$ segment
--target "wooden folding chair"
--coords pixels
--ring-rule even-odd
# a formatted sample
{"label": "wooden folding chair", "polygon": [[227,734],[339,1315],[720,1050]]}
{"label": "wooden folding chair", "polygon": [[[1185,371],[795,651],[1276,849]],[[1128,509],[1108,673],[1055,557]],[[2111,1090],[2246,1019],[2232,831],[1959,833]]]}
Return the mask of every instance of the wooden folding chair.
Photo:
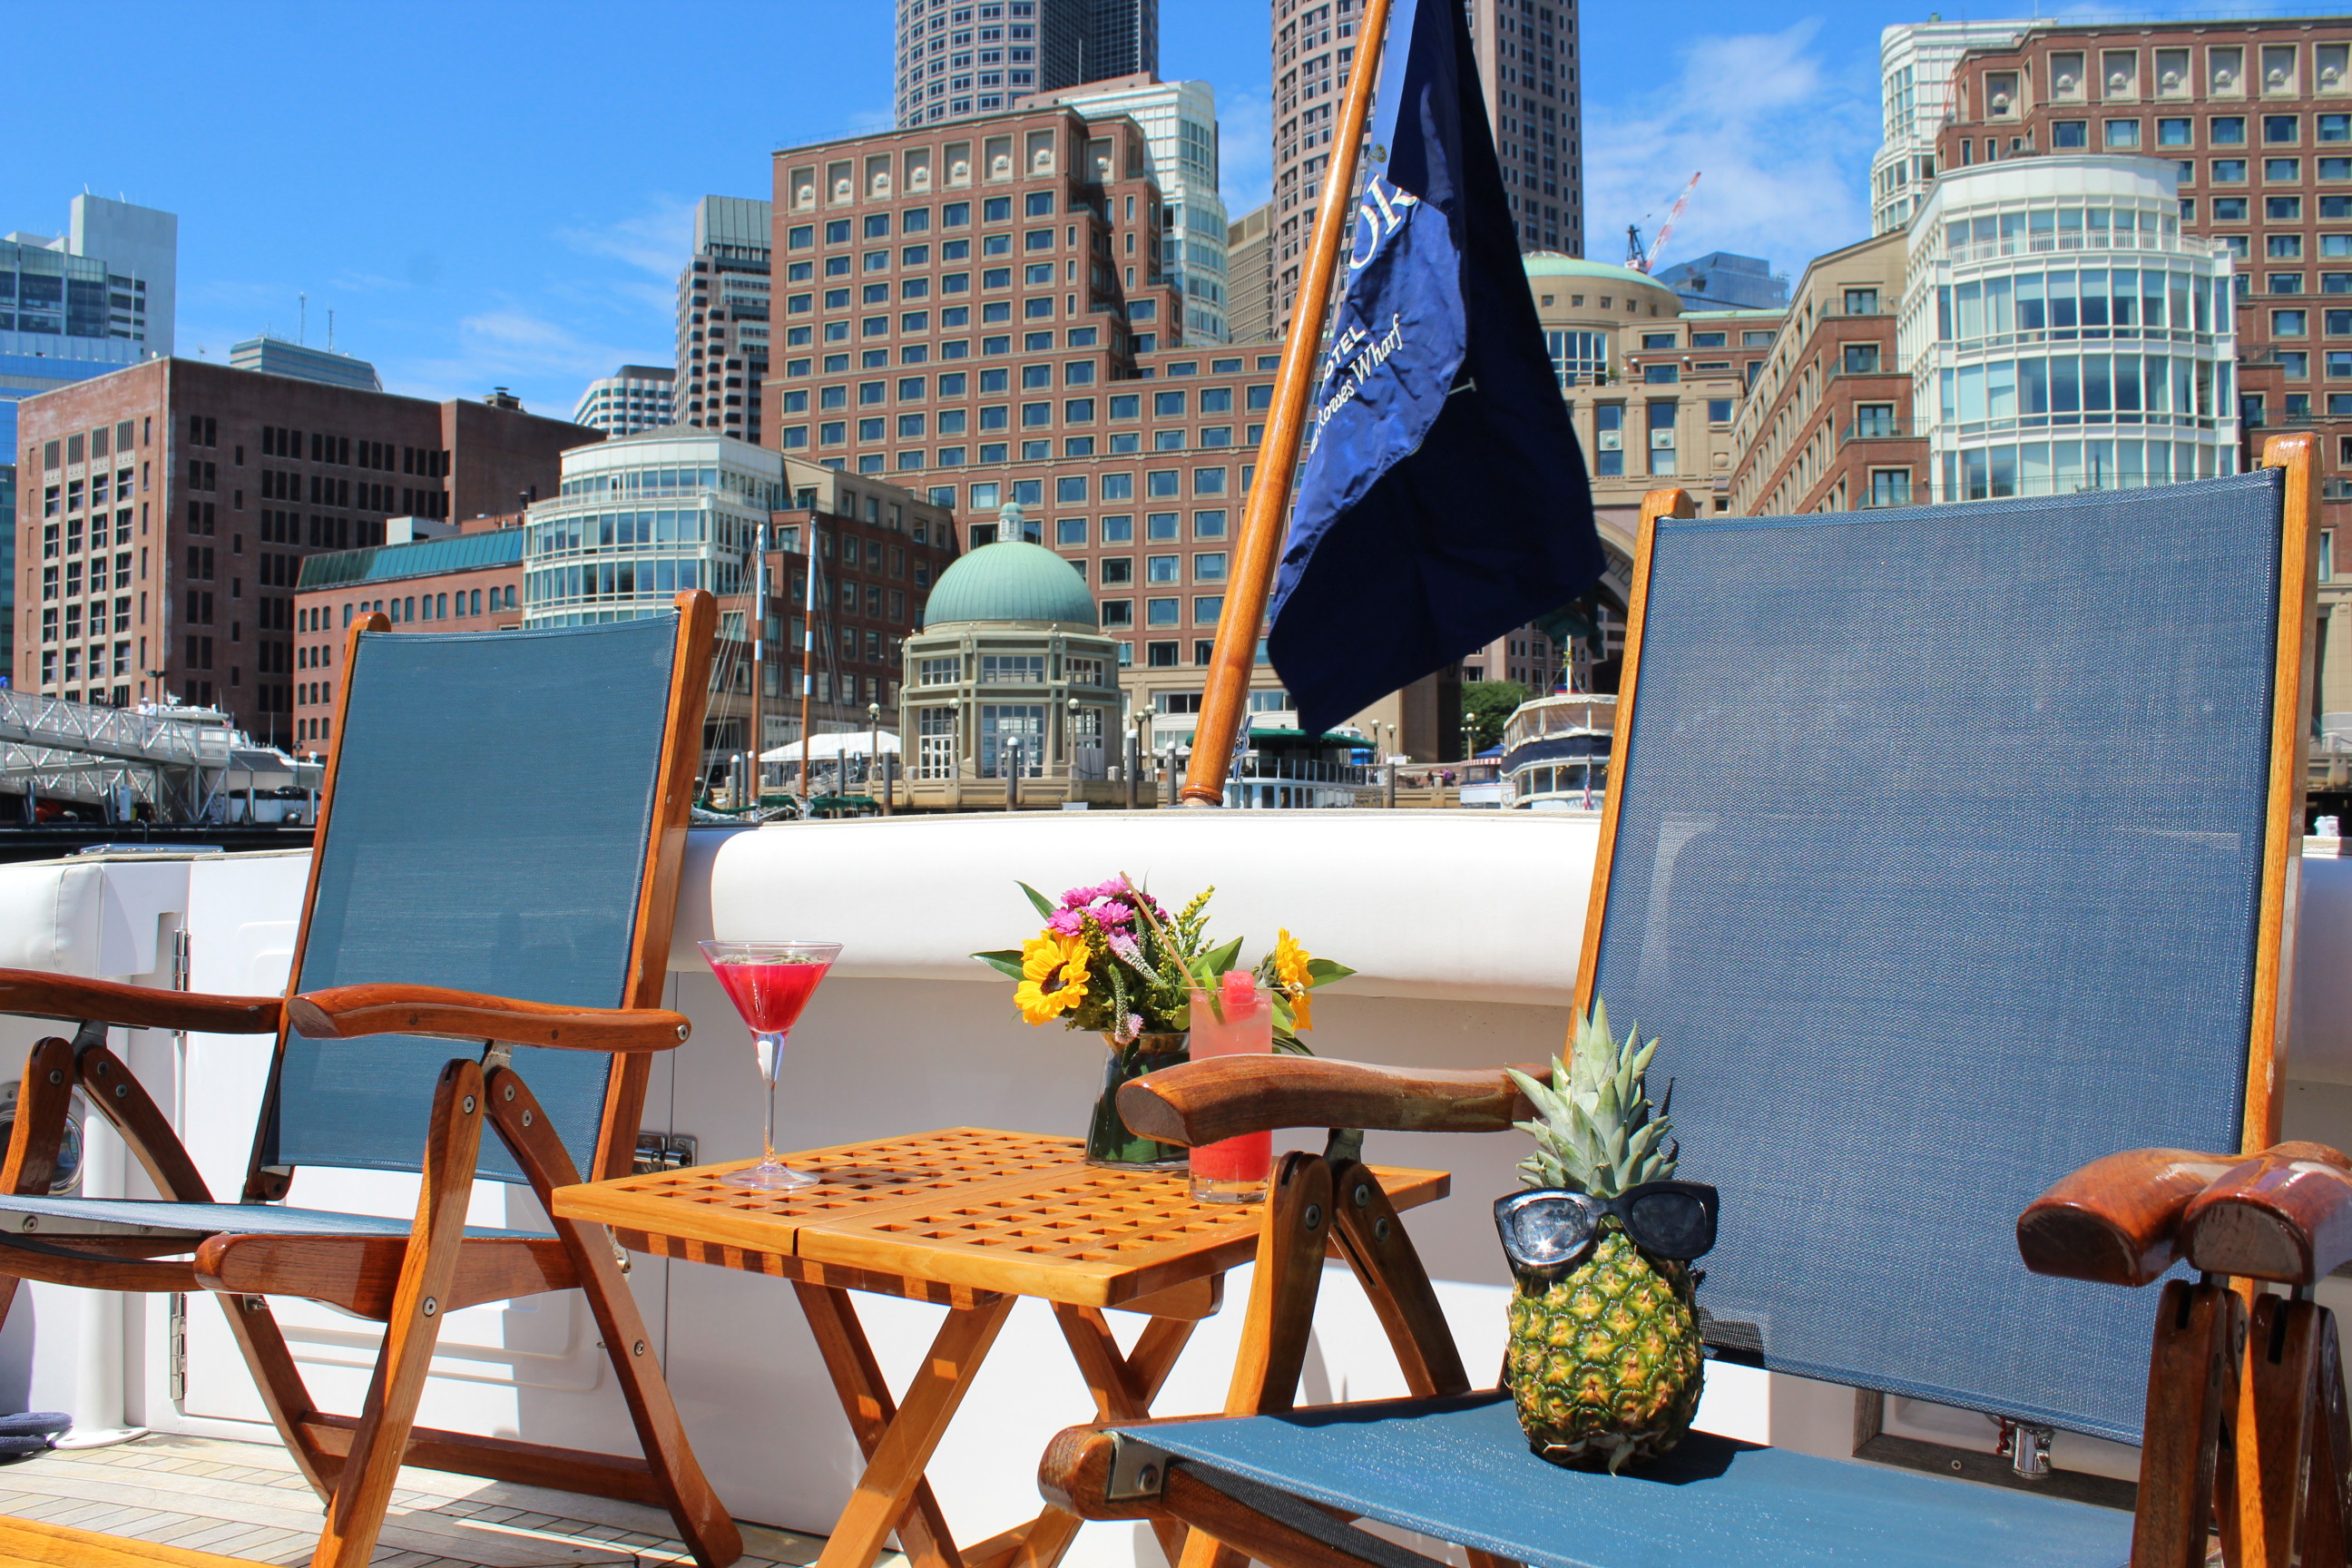
{"label": "wooden folding chair", "polygon": [[[667,615],[572,630],[393,636],[380,614],[355,622],[343,645],[341,732],[333,753],[288,991],[284,997],[201,996],[16,970],[0,972],[0,1012],[81,1021],[76,1035],[42,1039],[30,1054],[0,1185],[0,1312],[21,1278],[101,1289],[215,1292],[281,1436],[329,1510],[313,1563],[353,1568],[369,1561],[403,1463],[665,1506],[699,1563],[723,1565],[740,1555],[740,1535],[696,1464],[611,1240],[594,1228],[555,1220],[549,1234],[468,1228],[465,1217],[476,1179],[528,1184],[544,1206],[554,1188],[630,1170],[652,1054],[681,1044],[689,1026],[660,1004],[711,662],[715,602],[691,592]],[[645,1453],[639,1460],[415,1426],[442,1315],[464,1307],[570,1288],[584,1290]],[[152,1097],[106,1044],[107,1026],[274,1035],[277,1047],[246,1180],[236,1201],[216,1200]],[[273,1294],[325,1301],[387,1326],[364,1408],[355,1418],[318,1410],[268,1303]],[[115,1200],[47,1196],[70,1095],[77,1087],[123,1138],[163,1198]],[[282,1206],[296,1168],[306,1166],[422,1173],[415,1222]]]}
{"label": "wooden folding chair", "polygon": [[[1268,1208],[1243,1359],[1279,1386],[1236,1390],[1228,1411],[1283,1409],[1311,1315],[1318,1224],[1336,1222],[1406,1364],[1411,1400],[1071,1429],[1045,1457],[1040,1487],[1078,1515],[1190,1524],[1187,1568],[1224,1548],[1276,1565],[1430,1562],[1351,1521],[1368,1520],[1538,1568],[1871,1564],[2189,1568],[2217,1510],[2233,1563],[2284,1566],[2305,1451],[2340,1468],[2322,1325],[2303,1303],[2256,1304],[2255,1340],[2292,1363],[2227,1430],[2177,1396],[2181,1369],[2151,1382],[2147,1296],[2097,1289],[2019,1243],[2018,1216],[2056,1179],[2121,1149],[2263,1150],[2275,1142],[2311,676],[2316,502],[2312,437],[2273,438],[2262,471],[2210,482],[1896,512],[1696,520],[1673,494],[1644,507],[1611,776],[1578,990],[1661,1040],[1652,1073],[1671,1078],[1682,1174],[1719,1187],[1722,1227],[1697,1298],[1716,1355],[1860,1388],[1858,1463],[1691,1434],[1670,1457],[1619,1477],[1555,1468],[1530,1453],[1507,1393],[1467,1391],[1412,1251],[1349,1147],[1287,1159]],[[1182,1143],[1294,1125],[1491,1131],[1522,1115],[1500,1073],[1435,1075],[1276,1058],[1196,1063],[1128,1086],[1121,1109],[1137,1131]],[[2135,1533],[2130,1485],[2073,1473],[2021,1476],[1989,1455],[1885,1437],[1868,1418],[1891,1395],[1987,1413],[2040,1448],[2056,1428],[2146,1446],[2137,1503],[2186,1521]],[[2286,1257],[2300,1285],[2336,1254],[2326,1242],[2248,1244],[2244,1204],[2198,1228],[2196,1202],[2231,1163],[2206,1156],[2186,1191],[2137,1192],[2126,1205],[2157,1273],[2180,1253],[2222,1270]],[[2214,1282],[2167,1286],[2157,1346],[2204,1384],[2242,1352]],[[2326,1443],[2289,1437],[2287,1409]],[[2210,1500],[2193,1496],[2201,1441]]]}

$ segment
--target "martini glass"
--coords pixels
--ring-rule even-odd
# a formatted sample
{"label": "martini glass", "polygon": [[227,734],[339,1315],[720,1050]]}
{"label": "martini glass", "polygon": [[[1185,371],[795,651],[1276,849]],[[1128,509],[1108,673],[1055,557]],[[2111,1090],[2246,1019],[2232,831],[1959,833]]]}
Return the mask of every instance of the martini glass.
{"label": "martini glass", "polygon": [[727,1178],[732,1185],[757,1191],[785,1191],[813,1184],[819,1179],[789,1168],[778,1160],[774,1148],[774,1100],[782,1050],[790,1032],[810,997],[841,952],[839,943],[792,941],[705,941],[698,945],[752,1035],[767,1093],[761,1161]]}

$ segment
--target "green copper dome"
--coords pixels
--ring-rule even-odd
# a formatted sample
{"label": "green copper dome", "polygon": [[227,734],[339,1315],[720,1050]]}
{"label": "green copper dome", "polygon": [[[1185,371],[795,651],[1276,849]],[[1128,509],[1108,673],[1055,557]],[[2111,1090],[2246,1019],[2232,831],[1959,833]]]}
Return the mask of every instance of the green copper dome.
{"label": "green copper dome", "polygon": [[956,623],[990,622],[1068,623],[1094,629],[1097,620],[1094,598],[1069,562],[1038,544],[1013,540],[981,546],[957,560],[940,577],[922,616],[926,631]]}

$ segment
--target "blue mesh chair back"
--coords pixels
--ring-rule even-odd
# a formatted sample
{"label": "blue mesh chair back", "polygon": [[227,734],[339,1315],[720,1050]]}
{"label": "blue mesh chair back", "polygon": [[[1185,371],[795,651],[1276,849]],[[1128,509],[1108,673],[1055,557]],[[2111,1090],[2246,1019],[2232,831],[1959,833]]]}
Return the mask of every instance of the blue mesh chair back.
{"label": "blue mesh chair back", "polygon": [[2013,1244],[2013,1218],[2054,1179],[2095,1157],[2131,1147],[2239,1148],[2254,991],[2270,771],[2284,486],[2276,469],[2209,482],[1951,508],[1657,523],[1593,986],[1616,1025],[1660,1038],[1654,1075],[1671,1079],[1682,1174],[1721,1188],[1722,1229],[1698,1295],[1718,1342],[1750,1345],[1772,1368],[2137,1442],[2146,1386],[2149,1297],[2028,1275]]}
{"label": "blue mesh chair back", "polygon": [[[646,870],[675,652],[677,616],[666,615],[577,629],[434,635],[364,634],[358,647],[336,759],[332,799],[314,871],[315,898],[300,949],[296,991],[372,983],[431,984],[539,1002],[612,1007],[626,1005],[642,879]],[[263,1165],[418,1170],[438,1070],[461,1047],[447,1040],[392,1037],[317,1041],[289,1032],[263,1146]],[[523,1047],[514,1058],[581,1171],[592,1170],[613,1058],[599,1053]],[[524,1179],[501,1142],[483,1139],[479,1174],[511,1183]]]}

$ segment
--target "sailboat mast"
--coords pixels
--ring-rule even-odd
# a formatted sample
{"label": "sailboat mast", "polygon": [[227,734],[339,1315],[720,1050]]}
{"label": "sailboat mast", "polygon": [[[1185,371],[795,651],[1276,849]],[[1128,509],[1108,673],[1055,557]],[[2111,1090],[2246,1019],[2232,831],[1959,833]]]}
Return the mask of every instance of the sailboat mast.
{"label": "sailboat mast", "polygon": [[1244,721],[1249,683],[1286,523],[1335,276],[1349,233],[1361,146],[1387,39],[1390,0],[1366,0],[1359,49],[1336,133],[1335,151],[1318,211],[1236,550],[1236,568],[1215,639],[1182,800],[1190,807],[1221,805],[1236,738]]}
{"label": "sailboat mast", "polygon": [[753,556],[754,584],[752,599],[751,657],[751,680],[749,708],[751,792],[753,809],[759,806],[762,791],[761,774],[761,753],[764,747],[763,706],[765,658],[764,635],[768,597],[767,562],[769,541],[769,523],[762,521],[755,526]]}
{"label": "sailboat mast", "polygon": [[810,512],[806,538],[806,570],[800,714],[802,739],[799,784],[801,796],[804,803],[810,796],[810,748],[814,658],[816,631],[818,514]]}

